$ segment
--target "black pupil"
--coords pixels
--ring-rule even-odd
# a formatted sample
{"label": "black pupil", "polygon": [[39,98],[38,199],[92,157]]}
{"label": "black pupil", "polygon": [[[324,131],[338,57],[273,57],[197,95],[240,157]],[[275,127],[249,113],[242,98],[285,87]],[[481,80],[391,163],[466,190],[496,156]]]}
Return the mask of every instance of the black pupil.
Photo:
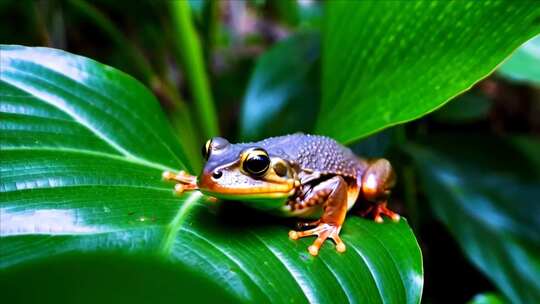
{"label": "black pupil", "polygon": [[261,155],[254,155],[248,158],[247,158],[245,162],[244,163],[244,169],[248,172],[254,174],[261,174],[265,172],[269,166],[270,161],[268,157],[269,156]]}

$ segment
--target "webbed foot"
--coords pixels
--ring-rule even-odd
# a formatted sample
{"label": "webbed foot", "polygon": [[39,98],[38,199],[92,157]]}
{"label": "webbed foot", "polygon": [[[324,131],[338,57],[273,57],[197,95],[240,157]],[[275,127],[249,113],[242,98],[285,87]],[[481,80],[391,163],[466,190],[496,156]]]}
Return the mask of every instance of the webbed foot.
{"label": "webbed foot", "polygon": [[387,207],[387,204],[388,203],[385,202],[381,203],[375,204],[371,206],[366,210],[361,213],[362,217],[370,213],[373,215],[373,220],[378,223],[383,223],[384,221],[382,217],[382,215],[388,216],[390,218],[395,222],[397,222],[401,219],[399,214],[394,212]]}
{"label": "webbed foot", "polygon": [[183,171],[180,171],[176,174],[172,172],[168,171],[164,171],[162,175],[163,179],[167,181],[173,181],[177,182],[174,188],[176,194],[181,194],[185,191],[194,190],[198,189],[197,183],[197,177],[189,174]]}
{"label": "webbed foot", "polygon": [[308,249],[309,253],[313,256],[317,256],[320,248],[326,239],[331,239],[335,242],[336,246],[336,250],[339,252],[343,252],[347,249],[345,245],[339,236],[341,226],[338,226],[326,223],[321,223],[315,228],[304,231],[297,231],[291,230],[289,233],[289,239],[296,240],[300,238],[315,235],[318,237]]}

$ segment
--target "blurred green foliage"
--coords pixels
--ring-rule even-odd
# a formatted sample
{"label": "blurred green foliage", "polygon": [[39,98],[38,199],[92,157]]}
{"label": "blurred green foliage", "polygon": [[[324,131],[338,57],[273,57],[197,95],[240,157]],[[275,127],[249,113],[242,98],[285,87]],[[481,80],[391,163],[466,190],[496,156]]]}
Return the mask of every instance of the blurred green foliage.
{"label": "blurred green foliage", "polygon": [[511,80],[523,82],[532,82],[540,86],[540,36],[537,36],[529,41],[516,51],[511,58],[510,58],[499,68],[498,72]]}
{"label": "blurred green foliage", "polygon": [[467,303],[469,304],[504,304],[505,302],[503,298],[500,295],[492,293],[483,293],[485,294],[480,294],[475,296],[472,300]]}

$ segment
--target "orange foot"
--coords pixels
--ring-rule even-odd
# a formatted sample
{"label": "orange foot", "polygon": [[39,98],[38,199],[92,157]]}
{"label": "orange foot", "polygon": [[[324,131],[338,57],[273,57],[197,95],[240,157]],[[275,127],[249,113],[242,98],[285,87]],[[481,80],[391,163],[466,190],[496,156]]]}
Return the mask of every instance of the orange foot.
{"label": "orange foot", "polygon": [[320,248],[326,239],[330,238],[335,242],[336,246],[336,250],[339,252],[344,252],[346,249],[346,247],[342,240],[340,239],[339,234],[341,227],[325,223],[321,223],[315,228],[304,231],[297,231],[291,230],[289,233],[289,238],[293,240],[308,236],[316,235],[317,239],[313,243],[308,249],[309,253],[313,256],[317,256]]}
{"label": "orange foot", "polygon": [[394,212],[387,208],[387,202],[382,202],[384,203],[378,203],[371,206],[366,210],[361,213],[362,217],[372,212],[374,221],[378,223],[382,223],[383,219],[381,215],[385,215],[391,218],[394,222],[398,222],[400,219],[400,215]]}
{"label": "orange foot", "polygon": [[194,190],[198,190],[197,181],[197,177],[189,174],[183,171],[178,171],[180,172],[176,174],[169,171],[165,171],[162,175],[164,180],[178,182],[175,186],[175,191],[178,195],[185,191]]}

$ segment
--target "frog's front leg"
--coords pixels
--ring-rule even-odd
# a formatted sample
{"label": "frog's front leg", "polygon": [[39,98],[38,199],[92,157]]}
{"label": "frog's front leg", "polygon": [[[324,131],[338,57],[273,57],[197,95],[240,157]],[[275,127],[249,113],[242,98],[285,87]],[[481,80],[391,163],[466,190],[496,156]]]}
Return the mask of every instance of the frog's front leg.
{"label": "frog's front leg", "polygon": [[189,174],[184,171],[180,171],[176,174],[172,172],[168,171],[164,171],[162,175],[163,179],[169,181],[174,181],[178,183],[175,186],[175,191],[178,195],[185,191],[192,190],[198,190],[197,181],[197,177]]}
{"label": "frog's front leg", "polygon": [[384,221],[381,215],[385,215],[398,222],[401,216],[387,208],[387,201],[390,195],[391,189],[395,184],[395,174],[391,166],[390,162],[385,159],[378,159],[371,162],[370,163],[362,178],[362,196],[368,201],[372,203],[372,205],[368,207],[364,214],[372,213],[375,221],[380,223]]}
{"label": "frog's front leg", "polygon": [[336,176],[321,183],[313,188],[311,194],[304,199],[303,203],[308,206],[317,203],[322,203],[323,213],[322,217],[317,221],[313,223],[317,225],[315,228],[304,231],[295,231],[293,230],[289,232],[289,237],[294,240],[308,236],[316,235],[317,238],[312,245],[308,247],[309,253],[315,257],[318,253],[320,248],[327,238],[332,239],[336,244],[336,250],[340,252],[345,252],[346,246],[340,238],[339,233],[347,212],[347,183],[341,176]]}

